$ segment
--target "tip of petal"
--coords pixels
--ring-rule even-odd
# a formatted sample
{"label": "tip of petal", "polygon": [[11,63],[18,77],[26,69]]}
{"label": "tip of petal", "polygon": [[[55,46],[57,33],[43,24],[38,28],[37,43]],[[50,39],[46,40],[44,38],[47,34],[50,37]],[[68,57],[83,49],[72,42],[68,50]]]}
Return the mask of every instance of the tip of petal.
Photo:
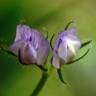
{"label": "tip of petal", "polygon": [[55,68],[59,69],[60,67],[59,57],[55,56],[54,55],[52,63]]}

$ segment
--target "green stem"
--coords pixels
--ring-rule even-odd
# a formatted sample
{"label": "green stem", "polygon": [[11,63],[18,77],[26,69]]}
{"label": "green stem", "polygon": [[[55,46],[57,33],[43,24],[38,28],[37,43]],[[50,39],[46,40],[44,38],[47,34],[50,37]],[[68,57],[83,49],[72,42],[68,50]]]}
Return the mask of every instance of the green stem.
{"label": "green stem", "polygon": [[47,72],[43,72],[42,75],[42,76],[38,84],[30,96],[38,96],[38,95],[44,86],[49,76]]}

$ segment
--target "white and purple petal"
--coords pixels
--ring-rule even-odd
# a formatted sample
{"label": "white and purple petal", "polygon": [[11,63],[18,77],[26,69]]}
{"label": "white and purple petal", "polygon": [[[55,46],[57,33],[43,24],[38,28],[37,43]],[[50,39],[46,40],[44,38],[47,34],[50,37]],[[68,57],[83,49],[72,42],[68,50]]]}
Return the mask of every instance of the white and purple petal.
{"label": "white and purple petal", "polygon": [[[45,39],[47,38],[44,38],[43,34],[34,29],[31,29],[29,26],[25,25],[21,25],[21,24],[17,26],[16,35],[15,39],[13,43],[10,48],[10,51],[14,53],[14,54],[18,56],[19,54],[20,56],[20,57],[23,63],[28,64],[33,63],[37,63],[35,64],[41,65],[45,63],[49,54],[50,48],[49,42]],[[20,55],[19,53],[20,50]]]}
{"label": "white and purple petal", "polygon": [[25,25],[23,25],[19,24],[18,26],[17,24],[16,33],[15,41],[17,41],[23,39],[23,40],[29,38],[30,38],[31,34],[31,28],[29,26]]}
{"label": "white and purple petal", "polygon": [[[69,29],[67,30],[63,31],[65,32],[60,32],[58,35],[55,46],[54,51],[53,61],[53,65],[56,65],[55,67],[58,68],[60,67],[62,63],[65,64],[71,61],[73,57],[77,54],[77,52],[80,48],[81,47],[81,43],[77,36],[76,31],[75,29]],[[60,65],[57,66],[58,63]]]}

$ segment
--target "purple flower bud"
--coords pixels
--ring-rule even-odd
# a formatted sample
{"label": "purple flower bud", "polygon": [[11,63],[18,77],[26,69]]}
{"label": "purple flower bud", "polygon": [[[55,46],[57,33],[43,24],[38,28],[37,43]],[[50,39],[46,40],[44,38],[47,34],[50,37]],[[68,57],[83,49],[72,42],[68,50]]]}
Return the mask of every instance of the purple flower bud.
{"label": "purple flower bud", "polygon": [[65,64],[71,61],[74,56],[75,56],[77,52],[80,48],[81,47],[81,43],[76,34],[76,30],[74,29],[70,29],[66,30],[64,32],[60,32],[58,35],[55,46],[54,51],[53,62],[52,62],[54,67],[59,68],[60,68],[61,64]]}
{"label": "purple flower bud", "polygon": [[30,28],[29,26],[25,25],[18,25],[17,28],[16,32],[16,36],[13,44],[11,45],[10,50],[12,52],[17,56],[21,55],[20,56],[20,60],[21,58],[22,63],[26,64],[30,64],[35,63],[38,65],[41,65],[45,63],[49,54],[50,50],[50,46],[48,42],[44,37],[42,33],[41,33],[36,30]]}

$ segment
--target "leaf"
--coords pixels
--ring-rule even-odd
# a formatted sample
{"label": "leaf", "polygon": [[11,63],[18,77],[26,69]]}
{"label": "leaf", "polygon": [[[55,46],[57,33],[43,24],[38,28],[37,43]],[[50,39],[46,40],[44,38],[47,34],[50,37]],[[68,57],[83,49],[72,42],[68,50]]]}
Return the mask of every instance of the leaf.
{"label": "leaf", "polygon": [[60,80],[63,84],[67,84],[63,79],[61,71],[61,69],[57,69],[57,72]]}

